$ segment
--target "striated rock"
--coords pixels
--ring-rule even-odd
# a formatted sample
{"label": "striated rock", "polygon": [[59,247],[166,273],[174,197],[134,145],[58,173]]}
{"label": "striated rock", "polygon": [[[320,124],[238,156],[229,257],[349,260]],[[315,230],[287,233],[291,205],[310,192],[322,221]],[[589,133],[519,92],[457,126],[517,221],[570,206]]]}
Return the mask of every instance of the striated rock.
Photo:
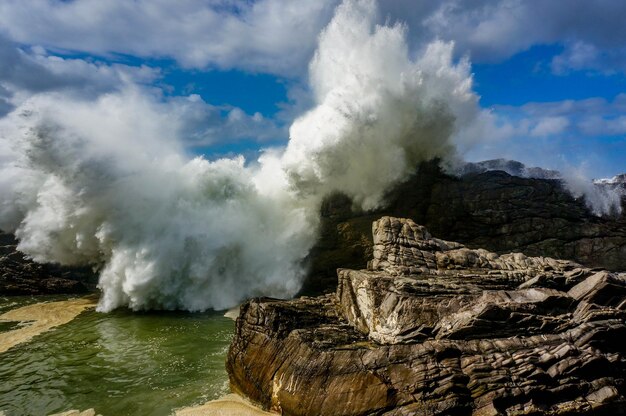
{"label": "striated rock", "polygon": [[0,232],[0,294],[7,295],[30,295],[76,293],[85,293],[94,290],[97,282],[97,275],[89,267],[69,267],[52,264],[39,264],[29,259],[17,250],[17,242],[12,234]]}
{"label": "striated rock", "polygon": [[626,215],[598,217],[589,212],[582,198],[574,199],[556,179],[535,179],[512,176],[502,171],[492,171],[473,173],[470,168],[465,176],[455,177],[443,173],[435,161],[420,165],[415,176],[390,190],[386,198],[386,207],[370,212],[363,212],[353,209],[351,201],[343,195],[334,195],[326,200],[322,208],[322,228],[320,238],[311,256],[310,276],[303,290],[306,295],[334,290],[337,282],[335,272],[337,268],[363,269],[372,257],[372,245],[371,222],[385,215],[408,217],[425,226],[435,235],[446,240],[458,241],[470,248],[481,248],[498,253],[518,251],[528,256],[545,256],[572,260],[590,267],[598,267],[615,271],[626,270]]}
{"label": "striated rock", "polygon": [[626,355],[626,275],[584,267],[571,261],[511,253],[502,255],[431,237],[427,229],[410,220],[384,217],[373,223],[373,255],[366,270],[339,269],[337,293],[285,301],[263,298],[249,300],[241,308],[227,362],[232,388],[267,409],[286,415],[561,415],[570,414],[617,415],[626,413]]}

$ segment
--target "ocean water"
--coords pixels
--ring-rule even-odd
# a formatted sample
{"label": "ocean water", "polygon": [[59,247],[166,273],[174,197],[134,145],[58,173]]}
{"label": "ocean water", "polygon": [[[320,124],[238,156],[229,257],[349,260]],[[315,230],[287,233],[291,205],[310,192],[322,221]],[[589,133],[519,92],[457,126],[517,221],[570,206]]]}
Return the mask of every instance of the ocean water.
{"label": "ocean water", "polygon": [[[225,358],[235,323],[216,312],[198,313],[168,312],[137,313],[122,309],[105,314],[87,310],[71,322],[43,334],[0,355],[0,408],[7,416],[30,415],[42,415],[69,410],[93,408],[104,416],[143,415],[170,415],[177,408],[203,403],[228,393],[228,379],[225,369]],[[43,300],[59,300],[59,297],[0,298],[0,312],[19,306]],[[0,331],[8,330],[11,326],[5,325]]]}

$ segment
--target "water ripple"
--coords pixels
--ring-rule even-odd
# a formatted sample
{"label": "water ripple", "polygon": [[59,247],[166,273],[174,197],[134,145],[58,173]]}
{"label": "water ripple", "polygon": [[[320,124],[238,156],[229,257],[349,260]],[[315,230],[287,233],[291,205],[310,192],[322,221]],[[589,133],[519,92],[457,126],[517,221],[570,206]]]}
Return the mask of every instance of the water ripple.
{"label": "water ripple", "polygon": [[[37,337],[30,343],[21,345],[0,355],[0,408],[7,416],[40,415],[76,408],[81,409],[93,407],[104,416],[145,414],[154,415],[170,415],[172,409],[199,403],[219,397],[228,390],[227,376],[224,367],[224,360],[233,329],[233,322],[215,313],[194,314],[186,313],[132,313],[128,311],[116,311],[107,315],[88,310],[70,323]],[[4,303],[0,300],[0,310],[12,308]]]}

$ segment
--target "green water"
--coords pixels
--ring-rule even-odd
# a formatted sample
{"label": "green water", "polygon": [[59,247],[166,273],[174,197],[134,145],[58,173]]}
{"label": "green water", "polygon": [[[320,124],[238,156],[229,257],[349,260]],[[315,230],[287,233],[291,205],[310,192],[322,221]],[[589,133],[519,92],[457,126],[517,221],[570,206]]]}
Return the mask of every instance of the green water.
{"label": "green water", "polygon": [[[88,310],[68,324],[56,328],[10,350],[0,354],[0,408],[7,416],[22,415],[43,415],[73,409],[95,408],[96,412],[105,416],[140,415],[171,415],[173,409],[202,403],[228,393],[228,379],[224,366],[226,352],[231,339],[234,323],[218,313],[134,313],[124,309],[106,314]],[[0,299],[0,311],[17,307],[16,298]],[[42,298],[30,300],[23,298],[17,304],[34,303]]]}

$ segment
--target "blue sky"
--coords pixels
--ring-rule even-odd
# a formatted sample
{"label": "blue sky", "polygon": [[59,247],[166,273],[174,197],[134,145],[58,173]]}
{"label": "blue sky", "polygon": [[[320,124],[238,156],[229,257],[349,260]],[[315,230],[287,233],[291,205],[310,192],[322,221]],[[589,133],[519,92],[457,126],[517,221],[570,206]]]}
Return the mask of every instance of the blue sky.
{"label": "blue sky", "polygon": [[573,70],[566,73],[556,74],[550,68],[551,60],[563,53],[563,46],[557,45],[536,45],[497,63],[479,63],[473,65],[475,89],[481,97],[481,104],[486,107],[500,105],[513,105],[518,106],[530,102],[544,102],[568,100],[579,100],[591,97],[603,97],[611,100],[620,93],[626,91],[624,73],[620,71],[615,73],[605,74],[592,70]]}
{"label": "blue sky", "polygon": [[[12,112],[31,96],[52,93],[79,96],[87,101],[123,88],[139,88],[172,105],[187,123],[186,136],[189,152],[212,158],[242,153],[252,159],[260,148],[285,144],[291,122],[312,106],[307,71],[319,34],[331,18],[339,0],[261,0],[257,1],[201,0],[164,1],[37,0],[31,1],[6,0],[0,3],[0,117]],[[626,171],[626,34],[623,23],[626,3],[618,1],[555,0],[548,2],[507,0],[429,1],[386,0],[380,4],[380,23],[400,21],[407,26],[411,53],[418,57],[426,45],[435,39],[454,42],[456,59],[469,57],[474,75],[474,90],[480,97],[480,106],[493,116],[492,130],[486,130],[486,138],[464,155],[469,160],[505,157],[549,168],[582,170],[591,177],[607,177]]]}

